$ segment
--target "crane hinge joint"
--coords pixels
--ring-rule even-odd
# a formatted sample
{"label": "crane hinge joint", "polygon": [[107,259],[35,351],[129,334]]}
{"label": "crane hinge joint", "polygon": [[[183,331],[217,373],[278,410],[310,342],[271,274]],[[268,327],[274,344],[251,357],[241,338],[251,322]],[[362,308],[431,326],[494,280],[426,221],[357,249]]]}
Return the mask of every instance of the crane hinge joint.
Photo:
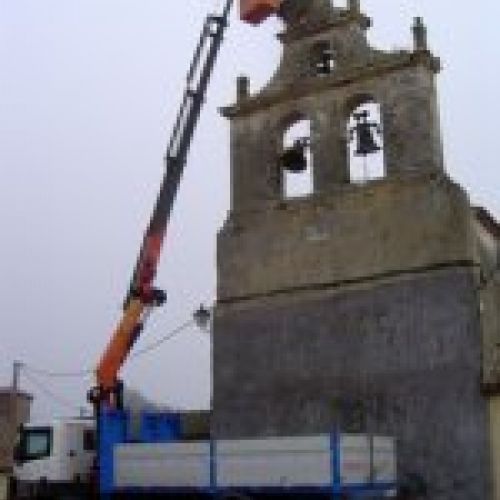
{"label": "crane hinge joint", "polygon": [[144,304],[148,306],[155,307],[161,307],[166,303],[167,299],[167,295],[165,291],[158,288],[153,287],[146,290],[133,289],[130,294],[131,298],[135,298],[139,299]]}

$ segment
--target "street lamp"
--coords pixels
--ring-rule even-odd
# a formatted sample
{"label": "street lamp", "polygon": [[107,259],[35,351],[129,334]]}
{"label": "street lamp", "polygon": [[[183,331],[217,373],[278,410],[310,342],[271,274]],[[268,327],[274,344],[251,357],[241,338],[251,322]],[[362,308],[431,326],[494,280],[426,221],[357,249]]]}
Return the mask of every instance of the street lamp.
{"label": "street lamp", "polygon": [[195,323],[197,327],[206,332],[209,328],[212,315],[210,310],[208,309],[202,304],[193,314],[193,318]]}

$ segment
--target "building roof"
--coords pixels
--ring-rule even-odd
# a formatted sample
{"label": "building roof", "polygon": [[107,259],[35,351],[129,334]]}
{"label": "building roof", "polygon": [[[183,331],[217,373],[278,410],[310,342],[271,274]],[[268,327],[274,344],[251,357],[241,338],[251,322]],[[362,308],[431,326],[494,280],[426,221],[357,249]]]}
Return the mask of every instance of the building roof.
{"label": "building roof", "polygon": [[481,225],[493,236],[498,239],[500,239],[500,222],[496,220],[494,216],[487,210],[483,207],[474,207],[474,211],[476,218]]}
{"label": "building roof", "polygon": [[11,388],[13,387],[0,387],[0,396],[7,395],[12,395],[16,394],[19,397],[31,400],[34,399],[32,395],[24,391],[17,391],[17,393]]}

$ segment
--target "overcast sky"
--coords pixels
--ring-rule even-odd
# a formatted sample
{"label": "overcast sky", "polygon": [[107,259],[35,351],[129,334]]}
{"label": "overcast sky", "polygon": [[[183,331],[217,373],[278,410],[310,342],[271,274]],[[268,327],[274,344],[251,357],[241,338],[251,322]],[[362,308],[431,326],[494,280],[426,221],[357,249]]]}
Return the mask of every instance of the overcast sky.
{"label": "overcast sky", "polygon": [[[211,0],[0,0],[0,226],[2,238],[0,249],[0,385],[10,383],[11,364],[15,357],[34,367],[58,371],[85,369],[94,366],[113,330],[162,175],[162,156],[183,88],[184,76],[205,15],[221,2]],[[443,61],[445,69],[438,79],[447,169],[451,176],[467,188],[474,203],[481,204],[500,217],[500,175],[497,162],[500,73],[498,24],[500,5],[496,0],[479,0],[473,3],[448,0],[363,0],[363,9],[375,19],[369,39],[380,48],[410,47],[412,17],[422,15],[428,24],[430,44]],[[215,237],[229,207],[228,124],[217,114],[217,107],[233,101],[236,75],[249,74],[254,92],[266,82],[277,65],[281,49],[274,36],[280,26],[275,19],[256,29],[238,23],[235,12],[215,73],[184,178],[157,282],[170,294],[167,306],[155,314],[137,348],[148,344],[184,322],[201,302],[212,303],[215,293]],[[208,408],[210,396],[210,339],[192,327],[154,353],[129,362],[122,373],[126,382],[156,401],[178,407]],[[92,379],[51,380],[32,373],[21,380],[24,388],[36,394],[35,415],[40,418],[71,413],[85,401],[85,392]],[[63,404],[55,403],[41,388],[46,387],[65,399]]]}

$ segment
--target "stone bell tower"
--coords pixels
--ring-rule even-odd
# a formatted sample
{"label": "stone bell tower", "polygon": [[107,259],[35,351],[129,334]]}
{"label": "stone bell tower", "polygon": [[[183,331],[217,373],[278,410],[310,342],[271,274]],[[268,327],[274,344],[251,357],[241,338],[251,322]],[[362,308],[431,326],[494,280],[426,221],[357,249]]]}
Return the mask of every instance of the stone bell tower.
{"label": "stone bell tower", "polygon": [[[494,220],[472,209],[464,191],[449,179],[444,170],[435,81],[441,63],[428,49],[426,28],[418,18],[413,27],[413,49],[389,52],[370,47],[365,34],[372,21],[361,12],[358,0],[350,0],[346,9],[333,6],[329,0],[284,0],[282,14],[286,30],[278,36],[284,48],[280,66],[266,87],[252,96],[247,78],[238,79],[238,102],[222,111],[231,122],[231,211],[218,239],[218,296],[214,324],[214,375],[213,432],[216,437],[242,437],[320,433],[333,431],[382,433],[397,437],[399,474],[402,480],[416,480],[422,498],[437,500],[485,500],[491,497],[492,437],[490,421],[500,380],[497,351],[500,344],[498,252],[500,229]],[[366,154],[383,147],[383,177],[359,183],[352,182],[350,139],[358,140],[358,150]],[[288,169],[301,170],[301,157],[312,173],[312,193],[303,197],[286,197],[284,182]],[[310,134],[284,151],[285,131],[302,119],[310,121]],[[362,129],[363,107],[376,103],[380,110],[379,136],[368,126]],[[354,111],[360,109],[355,126],[349,121]],[[488,301],[481,299],[488,287]],[[491,304],[485,313],[482,303]],[[481,285],[488,275],[487,287]]]}

